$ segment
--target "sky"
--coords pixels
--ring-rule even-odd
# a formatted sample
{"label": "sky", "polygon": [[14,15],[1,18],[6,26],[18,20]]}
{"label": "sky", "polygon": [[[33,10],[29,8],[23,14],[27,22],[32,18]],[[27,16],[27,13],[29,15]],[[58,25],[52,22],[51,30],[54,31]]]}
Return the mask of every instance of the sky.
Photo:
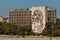
{"label": "sky", "polygon": [[0,16],[7,17],[8,17],[9,10],[20,9],[31,8],[33,6],[48,6],[56,9],[57,13],[57,18],[60,18],[60,0],[0,0]]}

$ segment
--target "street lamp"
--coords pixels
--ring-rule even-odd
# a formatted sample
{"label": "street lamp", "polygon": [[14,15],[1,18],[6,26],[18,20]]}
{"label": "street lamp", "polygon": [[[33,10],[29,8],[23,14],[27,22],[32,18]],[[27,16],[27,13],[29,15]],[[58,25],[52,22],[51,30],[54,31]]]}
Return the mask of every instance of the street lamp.
{"label": "street lamp", "polygon": [[50,23],[51,28],[50,39],[51,40],[52,40],[53,28],[53,23]]}

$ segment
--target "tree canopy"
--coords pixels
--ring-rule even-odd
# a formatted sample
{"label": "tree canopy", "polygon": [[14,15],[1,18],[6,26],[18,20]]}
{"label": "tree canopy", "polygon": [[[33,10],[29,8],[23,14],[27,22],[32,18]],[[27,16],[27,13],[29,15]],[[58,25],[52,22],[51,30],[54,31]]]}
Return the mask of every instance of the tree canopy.
{"label": "tree canopy", "polygon": [[[42,33],[42,35],[47,36],[52,36],[50,35],[55,36],[60,36],[60,19],[58,19],[57,18],[56,23],[46,23],[46,26]],[[51,26],[51,24],[52,24],[52,25]]]}

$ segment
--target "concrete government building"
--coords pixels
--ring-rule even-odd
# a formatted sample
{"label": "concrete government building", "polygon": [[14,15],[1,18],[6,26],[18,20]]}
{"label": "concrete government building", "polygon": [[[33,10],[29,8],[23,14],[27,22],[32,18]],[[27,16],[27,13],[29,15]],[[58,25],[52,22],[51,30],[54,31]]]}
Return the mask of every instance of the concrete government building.
{"label": "concrete government building", "polygon": [[16,9],[14,10],[10,10],[9,13],[9,23],[15,24],[15,25],[19,26],[30,25],[31,23],[31,11],[27,9]]}
{"label": "concrete government building", "polygon": [[30,25],[31,23],[32,27],[32,31],[36,33],[42,33],[43,29],[45,28],[45,24],[49,22],[57,23],[56,22],[56,9],[48,7],[49,6],[35,6],[33,7],[32,7],[28,9],[20,9],[10,10],[9,13],[9,23],[11,23],[19,26],[20,25]]}

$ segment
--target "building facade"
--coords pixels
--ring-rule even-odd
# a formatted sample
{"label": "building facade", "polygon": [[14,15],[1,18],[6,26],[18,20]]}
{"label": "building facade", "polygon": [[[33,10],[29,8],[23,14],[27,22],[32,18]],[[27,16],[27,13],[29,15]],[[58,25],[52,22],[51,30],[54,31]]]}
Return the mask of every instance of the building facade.
{"label": "building facade", "polygon": [[36,5],[34,8],[33,6],[30,10],[32,11],[31,21],[32,19],[32,28],[33,32],[38,33],[38,34],[41,33],[42,33],[42,32],[45,27],[46,23],[51,22],[56,23],[56,10],[46,6],[39,6],[37,7]]}
{"label": "building facade", "polygon": [[3,18],[5,17],[1,16],[0,17],[0,22],[3,22]]}
{"label": "building facade", "polygon": [[19,26],[30,25],[31,23],[31,11],[27,9],[16,9],[12,11],[9,11],[9,23],[11,23]]}
{"label": "building facade", "polygon": [[41,33],[42,33],[42,32],[45,27],[46,23],[51,22],[56,23],[56,10],[52,8],[45,6],[36,6],[29,9],[20,9],[10,10],[9,13],[9,23],[11,23],[19,26],[20,25],[28,25],[32,24],[32,31],[35,33],[39,33],[37,34]]}
{"label": "building facade", "polygon": [[4,22],[8,23],[9,22],[8,18],[6,18],[2,16],[0,16],[0,22]]}

